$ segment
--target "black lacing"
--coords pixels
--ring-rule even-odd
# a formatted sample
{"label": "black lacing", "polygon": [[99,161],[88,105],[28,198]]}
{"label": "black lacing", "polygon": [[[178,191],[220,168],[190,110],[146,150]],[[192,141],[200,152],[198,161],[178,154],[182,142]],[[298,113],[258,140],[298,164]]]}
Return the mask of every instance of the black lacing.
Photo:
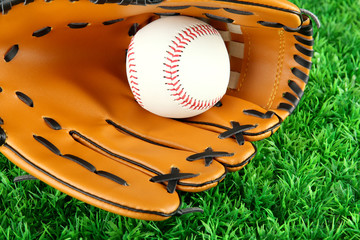
{"label": "black lacing", "polygon": [[275,113],[271,111],[267,111],[266,113],[263,113],[257,110],[251,109],[249,110],[244,110],[243,113],[247,115],[258,117],[262,119],[268,119],[272,118]]}
{"label": "black lacing", "polygon": [[199,213],[203,213],[204,211],[203,209],[196,207],[190,207],[192,208],[180,209],[176,212],[176,215],[181,216],[187,214],[199,212]]}
{"label": "black lacing", "polygon": [[[4,132],[3,128],[0,127],[0,146],[4,145],[6,141],[7,136],[6,135],[5,130]],[[1,117],[0,120],[2,120]]]}
{"label": "black lacing", "polygon": [[120,177],[108,172],[104,171],[98,171],[94,165],[87,161],[79,157],[75,156],[71,154],[62,154],[60,150],[52,143],[46,139],[40,136],[33,135],[34,139],[37,141],[49,150],[55,154],[59,156],[72,161],[83,167],[93,173],[106,178],[124,186],[129,186],[129,185],[125,180]]}
{"label": "black lacing", "polygon": [[[298,43],[294,44],[296,49],[300,54],[293,55],[295,61],[301,66],[307,69],[311,69],[312,62],[307,60],[301,56],[302,54],[309,57],[313,57],[314,50],[305,47],[307,46],[311,47],[314,43],[314,39],[308,39],[302,36],[313,36],[313,29],[311,24],[306,26],[302,26],[297,33],[301,35],[294,35],[294,36]],[[294,111],[303,95],[303,91],[299,85],[295,81],[290,79],[288,85],[293,92],[287,92],[283,93],[283,98],[288,102],[283,102],[279,104],[278,109],[289,111],[290,115]],[[298,79],[302,81],[307,85],[310,76],[294,66],[291,70],[294,76]],[[300,9],[302,13],[310,17],[315,23],[318,28],[320,28],[321,24],[317,16],[309,11],[304,9]]]}
{"label": "black lacing", "polygon": [[226,131],[222,133],[218,136],[221,139],[227,139],[225,138],[235,137],[236,142],[240,145],[244,145],[245,141],[243,134],[246,131],[256,128],[256,125],[239,125],[241,124],[235,121],[231,121],[232,128],[230,128]]}
{"label": "black lacing", "polygon": [[20,45],[16,44],[12,46],[7,52],[4,57],[4,59],[6,62],[10,62],[17,54],[19,50],[19,46]]}
{"label": "black lacing", "polygon": [[315,14],[308,10],[304,9],[300,9],[301,12],[306,15],[310,17],[315,23],[318,29],[321,28],[321,23],[319,19]]}
{"label": "black lacing", "polygon": [[197,160],[204,159],[205,161],[205,165],[206,167],[210,166],[214,159],[218,157],[227,157],[234,156],[234,153],[222,152],[216,152],[210,147],[208,147],[204,152],[200,153],[194,154],[188,157],[187,160],[192,162]]}
{"label": "black lacing", "polygon": [[48,127],[49,127],[54,130],[61,130],[62,128],[61,126],[55,119],[47,117],[43,117],[44,120]]}
{"label": "black lacing", "polygon": [[32,36],[36,37],[40,37],[44,36],[49,33],[51,32],[52,28],[50,27],[45,27],[43,28],[33,32]]}
{"label": "black lacing", "polygon": [[98,4],[115,3],[120,4],[118,5],[123,5],[127,6],[128,5],[139,5],[144,6],[148,5],[161,3],[164,0],[89,0],[93,3]]}
{"label": "black lacing", "polygon": [[34,107],[34,103],[32,99],[27,95],[21,92],[17,91],[16,94],[19,99],[23,102],[30,107]]}
{"label": "black lacing", "polygon": [[156,183],[161,183],[168,182],[167,187],[167,191],[170,193],[174,193],[179,180],[192,178],[197,176],[200,174],[184,173],[180,173],[180,171],[178,168],[174,167],[172,168],[171,169],[171,173],[157,176],[151,178],[150,181]]}
{"label": "black lacing", "polygon": [[13,181],[14,183],[19,182],[27,181],[32,180],[38,180],[37,178],[31,175],[21,175],[23,176],[18,176],[13,179]]}

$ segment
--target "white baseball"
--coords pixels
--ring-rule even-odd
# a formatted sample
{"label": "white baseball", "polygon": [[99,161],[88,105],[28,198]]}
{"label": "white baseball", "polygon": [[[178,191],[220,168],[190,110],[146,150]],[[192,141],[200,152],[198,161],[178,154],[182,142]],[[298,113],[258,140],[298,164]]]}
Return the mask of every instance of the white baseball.
{"label": "white baseball", "polygon": [[229,57],[224,43],[218,31],[210,25],[195,18],[180,16],[172,16],[158,19],[139,30],[133,38],[128,48],[126,69],[130,87],[135,98],[140,106],[153,113],[164,117],[175,118],[185,118],[194,116],[202,113],[214,106],[224,95],[227,89],[230,75],[230,68]]}

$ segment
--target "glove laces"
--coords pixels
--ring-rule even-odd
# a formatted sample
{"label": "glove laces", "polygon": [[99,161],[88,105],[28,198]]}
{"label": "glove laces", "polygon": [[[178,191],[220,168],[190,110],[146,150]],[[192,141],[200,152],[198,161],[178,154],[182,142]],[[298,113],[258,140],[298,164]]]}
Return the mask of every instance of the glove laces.
{"label": "glove laces", "polygon": [[312,19],[315,23],[318,29],[322,28],[321,27],[321,23],[319,19],[315,14],[308,10],[304,9],[300,9],[301,13],[305,14],[306,15]]}

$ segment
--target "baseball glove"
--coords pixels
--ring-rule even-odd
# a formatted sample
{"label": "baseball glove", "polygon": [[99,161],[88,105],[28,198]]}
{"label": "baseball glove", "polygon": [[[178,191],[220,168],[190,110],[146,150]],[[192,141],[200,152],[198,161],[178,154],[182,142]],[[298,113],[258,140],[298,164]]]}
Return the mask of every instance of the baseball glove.
{"label": "baseball glove", "polygon": [[[175,189],[193,192],[206,190],[217,185],[229,171],[239,170],[255,156],[256,148],[249,140],[257,140],[270,136],[298,104],[306,84],[311,63],[313,39],[311,21],[295,5],[283,0],[227,1],[216,0],[198,1],[164,0],[121,0],[69,1],[65,0],[43,1],[0,0],[0,55],[3,59],[0,63],[0,150],[8,159],[33,176],[69,195],[100,208],[129,217],[150,220],[163,220],[177,214],[198,211],[197,207],[181,210],[181,201]],[[125,69],[126,49],[137,30],[160,16],[185,15],[199,18],[211,24],[220,31],[228,48],[231,65],[231,77],[227,95],[214,108],[199,116],[181,121],[159,117],[144,110],[136,103],[127,84]]]}

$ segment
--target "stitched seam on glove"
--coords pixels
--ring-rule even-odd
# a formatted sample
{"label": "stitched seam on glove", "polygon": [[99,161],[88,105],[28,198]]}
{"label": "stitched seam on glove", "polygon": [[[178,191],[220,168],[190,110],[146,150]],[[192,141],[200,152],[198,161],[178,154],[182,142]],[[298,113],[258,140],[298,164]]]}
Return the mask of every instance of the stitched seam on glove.
{"label": "stitched seam on glove", "polygon": [[271,97],[270,97],[266,107],[267,109],[271,109],[271,107],[275,98],[277,94],[278,89],[280,82],[282,74],[283,65],[285,50],[285,44],[284,31],[282,28],[279,32],[280,41],[279,44],[280,46],[278,55],[277,68],[276,78],[274,84],[271,95]]}
{"label": "stitched seam on glove", "polygon": [[8,148],[11,151],[18,156],[24,161],[28,164],[32,166],[32,167],[56,181],[82,194],[86,195],[95,199],[117,207],[135,212],[151,214],[167,217],[171,216],[177,213],[179,210],[181,204],[180,204],[178,209],[172,213],[167,214],[165,213],[154,211],[145,210],[133,208],[117,203],[110,201],[99,196],[97,196],[76,187],[69,183],[54,176],[45,170],[41,168],[25,157],[20,153],[8,144],[4,144],[4,147]]}
{"label": "stitched seam on glove", "polygon": [[238,86],[237,90],[240,91],[247,76],[248,71],[249,67],[250,60],[251,54],[251,46],[252,48],[251,41],[251,36],[247,35],[244,29],[243,31],[244,37],[246,36],[248,40],[247,42],[248,42],[247,52],[246,67],[245,67],[243,76],[239,84],[239,88]]}

